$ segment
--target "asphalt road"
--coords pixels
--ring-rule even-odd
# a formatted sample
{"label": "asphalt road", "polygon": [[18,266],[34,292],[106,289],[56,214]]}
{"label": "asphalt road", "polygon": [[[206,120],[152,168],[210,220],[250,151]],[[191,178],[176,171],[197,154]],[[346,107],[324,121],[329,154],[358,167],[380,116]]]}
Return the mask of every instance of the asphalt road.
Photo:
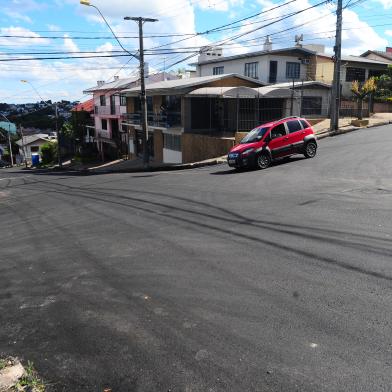
{"label": "asphalt road", "polygon": [[321,140],[317,158],[312,159],[294,158],[263,171],[233,172],[225,165],[178,172],[76,176],[69,173],[39,174],[13,170],[0,170],[0,354],[17,356],[34,362],[40,374],[49,382],[49,391],[102,391],[105,386],[117,391],[286,391],[391,391],[392,379],[392,125]]}

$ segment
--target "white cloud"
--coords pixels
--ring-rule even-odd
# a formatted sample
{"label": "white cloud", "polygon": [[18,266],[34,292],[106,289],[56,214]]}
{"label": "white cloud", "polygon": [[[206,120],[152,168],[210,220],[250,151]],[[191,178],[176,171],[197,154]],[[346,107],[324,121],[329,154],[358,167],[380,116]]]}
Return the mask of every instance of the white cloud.
{"label": "white cloud", "polygon": [[67,34],[65,35],[64,36],[64,42],[63,47],[65,51],[70,52],[78,52],[79,50],[78,46],[75,43]]}
{"label": "white cloud", "polygon": [[[40,38],[40,35],[28,29],[21,27],[17,27],[11,26],[9,27],[4,27],[0,28],[1,35],[7,36],[20,36],[20,38],[10,37],[0,37],[0,45],[12,47],[21,47],[41,45],[48,44],[51,40],[44,38]],[[35,37],[33,38],[26,38],[28,37]]]}
{"label": "white cloud", "polygon": [[217,11],[229,11],[231,7],[236,6],[243,4],[243,0],[201,0],[196,4],[200,9],[204,10]]}
{"label": "white cloud", "polygon": [[56,31],[60,31],[62,29],[58,26],[53,24],[47,24],[47,28],[51,31],[56,32]]}
{"label": "white cloud", "polygon": [[376,2],[381,3],[381,5],[385,8],[383,9],[388,9],[392,7],[392,0],[373,0]]}
{"label": "white cloud", "polygon": [[[241,38],[239,42],[253,38],[254,41],[243,42],[243,45],[255,44],[259,43],[259,47],[255,46],[243,49],[243,51],[248,51],[261,49],[266,35],[270,34],[275,48],[293,46],[295,34],[304,34],[304,44],[324,44],[331,51],[334,41],[334,34],[336,23],[336,15],[332,6],[328,7],[323,6],[311,9],[250,34]],[[354,10],[345,10],[343,14],[343,21],[342,48],[343,53],[348,54],[359,54],[369,49],[380,49],[385,47],[387,43],[369,24],[361,20]],[[260,18],[264,19],[276,17],[281,17],[290,13],[302,10],[312,6],[309,0],[299,0],[284,7],[279,8],[264,14]],[[280,3],[269,0],[258,0],[259,4],[266,10],[275,6]],[[264,23],[257,24],[253,24],[251,28],[260,27],[270,22],[266,20]],[[246,31],[252,29],[245,23],[241,31]],[[297,28],[287,31],[283,31],[294,26],[298,26]]]}
{"label": "white cloud", "polygon": [[3,12],[8,16],[11,18],[18,20],[20,20],[30,24],[32,23],[32,21],[30,17],[26,15],[10,9],[5,9]]}

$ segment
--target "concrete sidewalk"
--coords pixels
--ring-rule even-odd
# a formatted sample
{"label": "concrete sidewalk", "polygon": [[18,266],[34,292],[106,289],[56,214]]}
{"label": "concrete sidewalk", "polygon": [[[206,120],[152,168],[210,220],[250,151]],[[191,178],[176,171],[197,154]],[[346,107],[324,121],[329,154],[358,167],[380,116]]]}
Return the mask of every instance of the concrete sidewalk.
{"label": "concrete sidewalk", "polygon": [[102,173],[122,173],[164,171],[182,170],[214,165],[226,162],[226,156],[222,156],[197,162],[178,164],[169,164],[153,162],[149,163],[148,167],[144,166],[142,159],[128,160],[124,160],[122,159],[105,163],[101,165],[89,166],[85,165],[75,166],[69,166],[66,170],[74,170],[92,174],[95,173],[99,174]]}
{"label": "concrete sidewalk", "polygon": [[[368,120],[369,124],[364,127],[359,127],[351,125],[351,121],[355,119],[351,117],[343,118],[339,118],[339,132],[335,133],[334,135],[342,134],[356,130],[362,128],[367,128],[384,125],[388,124],[392,122],[392,113],[378,113],[373,115],[369,118],[364,118],[364,120]],[[332,136],[330,129],[330,119],[326,119],[312,126],[318,138],[319,139],[326,137]]]}

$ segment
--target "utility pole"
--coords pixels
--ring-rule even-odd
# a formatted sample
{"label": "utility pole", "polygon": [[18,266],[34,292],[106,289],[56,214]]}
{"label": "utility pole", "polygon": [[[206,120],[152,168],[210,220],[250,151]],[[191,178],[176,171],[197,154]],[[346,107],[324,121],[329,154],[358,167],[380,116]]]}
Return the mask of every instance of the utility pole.
{"label": "utility pole", "polygon": [[340,84],[341,62],[342,23],[342,13],[343,9],[342,4],[343,0],[337,0],[337,12],[336,33],[336,37],[334,51],[335,52],[334,59],[335,62],[334,67],[334,76],[332,89],[331,110],[331,115],[330,130],[333,132],[337,132],[339,127],[340,96]]}
{"label": "utility pole", "polygon": [[27,154],[25,146],[25,139],[23,131],[23,127],[19,124],[19,129],[22,139],[22,151],[23,151],[25,167],[27,168],[28,167],[27,158]]}
{"label": "utility pole", "polygon": [[61,169],[62,165],[61,154],[60,137],[60,133],[58,129],[58,105],[56,101],[55,108],[55,125],[57,141],[58,159],[58,165]]}
{"label": "utility pole", "polygon": [[128,17],[124,17],[124,20],[132,20],[137,22],[139,27],[139,53],[140,71],[141,89],[141,93],[142,125],[143,137],[142,135],[143,147],[143,162],[145,166],[149,166],[148,133],[147,110],[147,103],[145,86],[144,63],[143,33],[143,24],[146,22],[154,22],[158,21],[157,19],[138,17],[130,17],[126,16]]}
{"label": "utility pole", "polygon": [[13,155],[12,151],[11,136],[10,137],[11,133],[11,124],[10,122],[8,123],[9,129],[8,134],[9,150],[11,163],[11,167],[13,167]]}

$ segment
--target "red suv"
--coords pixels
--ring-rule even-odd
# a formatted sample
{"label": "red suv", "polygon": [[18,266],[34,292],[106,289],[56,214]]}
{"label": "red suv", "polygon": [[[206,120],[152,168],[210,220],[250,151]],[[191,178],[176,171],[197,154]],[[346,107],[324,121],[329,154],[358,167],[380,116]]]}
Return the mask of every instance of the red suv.
{"label": "red suv", "polygon": [[229,166],[237,168],[248,167],[254,166],[260,169],[264,169],[268,167],[274,159],[285,157],[295,154],[304,154],[306,158],[311,158],[315,156],[317,151],[317,142],[311,125],[303,118],[293,116],[276,121],[264,124],[252,130],[241,140],[240,144],[232,148],[227,156]]}

